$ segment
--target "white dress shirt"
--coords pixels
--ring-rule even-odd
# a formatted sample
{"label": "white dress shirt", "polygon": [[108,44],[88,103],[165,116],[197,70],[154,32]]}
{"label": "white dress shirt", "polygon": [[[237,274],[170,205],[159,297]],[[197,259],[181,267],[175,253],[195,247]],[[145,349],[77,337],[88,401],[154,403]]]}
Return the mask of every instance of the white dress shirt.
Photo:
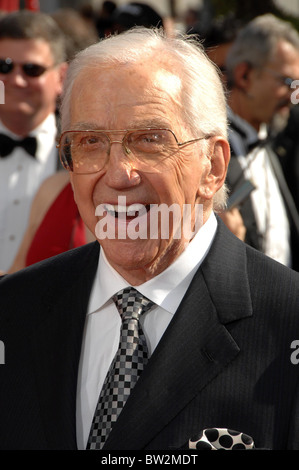
{"label": "white dress shirt", "polygon": [[[77,400],[77,444],[79,449],[85,449],[95,409],[106,374],[118,348],[120,333],[121,321],[120,316],[111,298],[115,293],[129,285],[109,264],[102,249],[101,249],[98,267],[94,282],[87,313],[78,377]],[[141,322],[147,341],[149,353],[152,354],[178,307],[196,271],[208,252],[217,228],[217,222],[214,214],[212,214],[183,252],[168,268],[157,276],[141,285],[135,288],[157,305],[141,317]]]}
{"label": "white dress shirt", "polygon": [[260,233],[264,234],[264,241],[263,252],[270,257],[287,266],[291,266],[290,231],[288,219],[285,207],[278,183],[271,166],[268,153],[272,149],[266,148],[256,150],[257,154],[250,166],[244,170],[245,177],[250,179],[258,189],[253,191],[251,195],[255,216]]}
{"label": "white dress shirt", "polygon": [[[13,261],[23,237],[28,221],[32,200],[41,183],[49,176],[53,174],[57,169],[57,160],[56,137],[57,130],[55,116],[50,114],[43,123],[30,133],[30,136],[36,136],[38,144],[36,158],[29,156],[23,148],[17,147],[13,150],[12,154],[4,158],[0,158],[0,271],[9,269]],[[15,139],[21,139],[11,132],[0,122],[0,133],[3,133]]]}

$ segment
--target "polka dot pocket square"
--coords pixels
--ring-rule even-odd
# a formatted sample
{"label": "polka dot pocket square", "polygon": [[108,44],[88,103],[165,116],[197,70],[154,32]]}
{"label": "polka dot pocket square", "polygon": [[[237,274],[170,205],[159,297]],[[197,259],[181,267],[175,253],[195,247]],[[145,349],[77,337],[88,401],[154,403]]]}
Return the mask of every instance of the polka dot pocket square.
{"label": "polka dot pocket square", "polygon": [[209,428],[201,431],[199,435],[192,437],[189,441],[188,445],[189,449],[204,450],[249,450],[254,448],[254,443],[252,438],[244,433],[224,428]]}

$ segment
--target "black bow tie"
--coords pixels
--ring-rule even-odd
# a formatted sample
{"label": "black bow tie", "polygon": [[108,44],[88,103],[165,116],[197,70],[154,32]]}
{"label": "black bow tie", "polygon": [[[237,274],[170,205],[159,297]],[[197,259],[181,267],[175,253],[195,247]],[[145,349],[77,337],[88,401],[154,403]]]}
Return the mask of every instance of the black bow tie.
{"label": "black bow tie", "polygon": [[258,139],[255,141],[248,144],[247,145],[248,152],[249,152],[258,147],[260,148],[264,148],[270,141],[272,139],[268,138],[264,138],[262,139]]}
{"label": "black bow tie", "polygon": [[0,158],[4,158],[11,154],[15,147],[18,146],[22,147],[25,149],[27,153],[33,157],[35,157],[35,155],[37,147],[37,142],[35,137],[27,137],[21,140],[15,140],[3,134],[0,134]]}

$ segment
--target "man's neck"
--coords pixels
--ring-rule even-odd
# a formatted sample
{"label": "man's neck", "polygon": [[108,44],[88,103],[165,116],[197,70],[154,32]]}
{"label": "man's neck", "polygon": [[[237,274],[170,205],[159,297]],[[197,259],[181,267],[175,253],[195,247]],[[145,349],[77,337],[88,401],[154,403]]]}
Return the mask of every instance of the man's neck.
{"label": "man's neck", "polygon": [[255,119],[251,112],[250,101],[249,103],[250,98],[242,91],[236,89],[232,89],[230,94],[229,101],[229,105],[233,112],[247,122],[258,132],[260,127],[260,122]]}
{"label": "man's neck", "polygon": [[17,114],[10,115],[4,114],[3,117],[0,113],[0,119],[3,124],[6,128],[17,136],[24,137],[28,135],[35,129],[45,120],[47,116],[43,115],[36,115],[31,117],[27,117],[23,115],[15,115]]}

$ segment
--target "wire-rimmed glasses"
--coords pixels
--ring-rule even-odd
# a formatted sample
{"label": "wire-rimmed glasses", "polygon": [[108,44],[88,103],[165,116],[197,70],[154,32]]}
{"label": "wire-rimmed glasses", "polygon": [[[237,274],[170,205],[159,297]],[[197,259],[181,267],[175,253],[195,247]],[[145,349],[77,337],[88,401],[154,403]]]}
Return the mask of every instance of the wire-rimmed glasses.
{"label": "wire-rimmed glasses", "polygon": [[[175,161],[175,156],[182,147],[206,138],[211,136],[204,136],[183,142],[179,142],[172,130],[165,128],[146,128],[144,129],[114,130],[70,130],[63,132],[57,146],[59,150],[60,158],[64,168],[77,174],[90,174],[99,172],[104,168],[109,159],[111,145],[114,143],[120,143],[131,165],[138,170],[146,172],[161,172],[172,167]],[[124,134],[120,140],[116,140],[111,138],[112,133],[115,137],[119,134]]]}

